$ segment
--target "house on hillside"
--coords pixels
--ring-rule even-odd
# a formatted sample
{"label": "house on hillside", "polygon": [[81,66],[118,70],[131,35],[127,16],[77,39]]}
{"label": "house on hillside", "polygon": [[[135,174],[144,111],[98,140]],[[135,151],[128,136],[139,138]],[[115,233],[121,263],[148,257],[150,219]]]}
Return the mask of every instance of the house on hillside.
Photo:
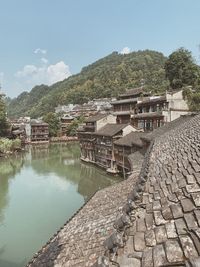
{"label": "house on hillside", "polygon": [[112,101],[111,103],[113,107],[113,115],[117,116],[117,123],[130,123],[131,121],[131,114],[134,114],[138,98],[139,97],[140,97],[143,95],[147,95],[149,94],[145,93],[143,88],[142,87],[138,88],[132,89],[127,90],[124,94],[120,94],[117,101]]}
{"label": "house on hillside", "polygon": [[163,125],[176,119],[182,115],[190,113],[188,105],[186,101],[183,97],[182,90],[171,93],[167,92],[164,96],[155,96],[139,98],[137,102],[135,114],[131,114],[131,122],[133,126],[139,129],[143,129],[145,131],[151,131]]}

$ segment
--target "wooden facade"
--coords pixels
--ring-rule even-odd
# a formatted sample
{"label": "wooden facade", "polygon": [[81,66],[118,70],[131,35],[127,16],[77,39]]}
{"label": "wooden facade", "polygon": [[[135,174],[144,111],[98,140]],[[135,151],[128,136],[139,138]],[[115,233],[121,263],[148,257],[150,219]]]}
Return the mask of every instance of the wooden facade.
{"label": "wooden facade", "polygon": [[31,142],[39,142],[43,141],[48,142],[49,140],[49,127],[47,123],[43,122],[33,122],[35,123],[31,123]]}

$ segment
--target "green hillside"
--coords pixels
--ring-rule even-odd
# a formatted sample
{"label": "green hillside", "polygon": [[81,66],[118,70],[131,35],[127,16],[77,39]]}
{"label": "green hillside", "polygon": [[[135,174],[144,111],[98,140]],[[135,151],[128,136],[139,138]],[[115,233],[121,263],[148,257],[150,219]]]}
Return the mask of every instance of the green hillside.
{"label": "green hillside", "polygon": [[34,118],[41,116],[48,112],[53,111],[58,104],[79,103],[83,103],[91,99],[95,98],[115,96],[122,92],[126,89],[140,86],[142,78],[145,82],[145,88],[149,91],[160,92],[165,90],[168,86],[168,82],[165,77],[164,65],[166,61],[166,57],[161,53],[154,51],[147,50],[143,51],[133,52],[132,53],[124,55],[115,52],[103,58],[88,66],[83,68],[81,72],[51,86],[42,85],[34,87],[30,92],[23,92],[16,98],[9,102],[8,109],[8,113],[10,117],[14,117],[28,115]]}

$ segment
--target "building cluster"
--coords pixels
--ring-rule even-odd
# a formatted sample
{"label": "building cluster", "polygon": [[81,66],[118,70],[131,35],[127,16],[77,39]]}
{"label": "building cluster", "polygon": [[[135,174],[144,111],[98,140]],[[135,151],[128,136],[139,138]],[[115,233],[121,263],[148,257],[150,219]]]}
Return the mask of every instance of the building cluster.
{"label": "building cluster", "polygon": [[130,89],[125,93],[120,95],[118,99],[111,102],[113,107],[111,112],[108,114],[99,113],[86,119],[85,124],[78,129],[78,137],[80,141],[81,153],[81,158],[83,161],[95,163],[97,165],[104,168],[107,172],[114,173],[122,172],[124,175],[131,171],[133,164],[131,155],[137,151],[139,157],[145,153],[146,147],[145,137],[147,133],[156,129],[180,117],[189,113],[189,109],[186,101],[185,101],[181,90],[172,93],[168,92],[161,96],[151,96],[143,92],[143,88]]}
{"label": "building cluster", "polygon": [[23,143],[40,143],[49,142],[49,125],[43,121],[38,119],[39,120],[34,119],[30,119],[30,117],[24,117],[22,118],[18,118],[20,119],[11,122],[11,134],[13,138],[20,138]]}

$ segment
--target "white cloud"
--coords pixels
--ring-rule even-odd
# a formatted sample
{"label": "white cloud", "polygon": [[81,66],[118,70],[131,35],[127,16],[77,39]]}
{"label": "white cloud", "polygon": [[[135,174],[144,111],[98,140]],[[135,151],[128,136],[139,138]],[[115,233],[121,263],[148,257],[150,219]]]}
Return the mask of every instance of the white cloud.
{"label": "white cloud", "polygon": [[34,85],[45,84],[50,85],[59,81],[63,80],[71,75],[69,68],[68,64],[67,66],[63,61],[58,62],[55,64],[47,65],[48,61],[45,57],[40,60],[45,64],[42,64],[42,66],[29,65],[25,65],[22,70],[20,70],[15,73],[15,77],[17,78],[18,82],[20,82],[24,88],[25,90],[28,84],[29,89],[30,88],[36,86]]}
{"label": "white cloud", "polygon": [[54,65],[49,65],[47,69],[47,75],[49,83],[50,84],[52,84],[59,81],[63,80],[71,75],[69,68],[68,64],[67,66],[62,60]]}
{"label": "white cloud", "polygon": [[34,53],[37,54],[46,54],[47,52],[47,50],[39,48],[35,49]]}
{"label": "white cloud", "polygon": [[48,59],[47,59],[43,57],[42,56],[41,61],[42,63],[47,64],[48,63]]}
{"label": "white cloud", "polygon": [[129,47],[125,47],[121,50],[120,54],[129,54],[131,51]]}
{"label": "white cloud", "polygon": [[29,76],[36,75],[38,72],[38,70],[36,66],[32,65],[28,65],[24,66],[24,68],[16,73],[15,76],[15,77],[20,78],[26,77]]}
{"label": "white cloud", "polygon": [[3,83],[4,77],[4,72],[0,72],[0,83]]}

